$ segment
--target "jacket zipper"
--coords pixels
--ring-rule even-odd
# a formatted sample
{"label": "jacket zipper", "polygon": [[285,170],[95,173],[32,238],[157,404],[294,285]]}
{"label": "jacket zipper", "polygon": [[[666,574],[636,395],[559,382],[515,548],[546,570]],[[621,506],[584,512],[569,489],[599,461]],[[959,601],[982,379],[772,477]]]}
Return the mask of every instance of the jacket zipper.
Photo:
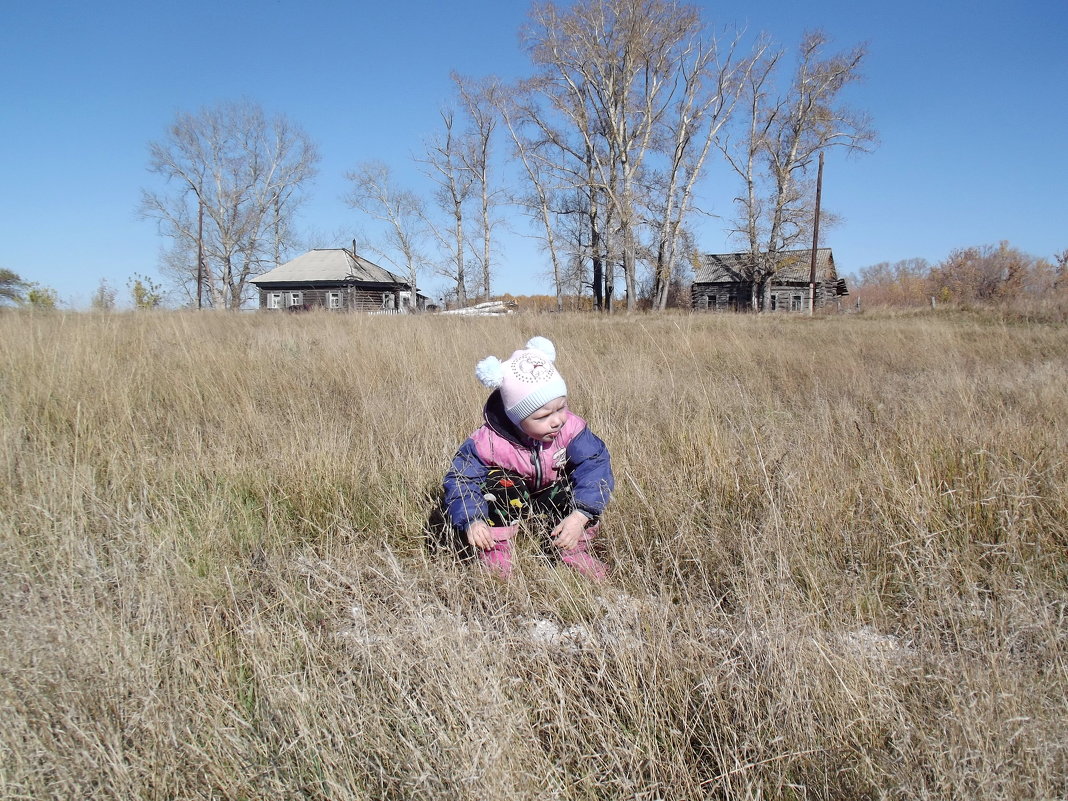
{"label": "jacket zipper", "polygon": [[539,491],[542,487],[542,472],[540,459],[541,443],[536,442],[531,452],[531,460],[534,468],[535,486]]}

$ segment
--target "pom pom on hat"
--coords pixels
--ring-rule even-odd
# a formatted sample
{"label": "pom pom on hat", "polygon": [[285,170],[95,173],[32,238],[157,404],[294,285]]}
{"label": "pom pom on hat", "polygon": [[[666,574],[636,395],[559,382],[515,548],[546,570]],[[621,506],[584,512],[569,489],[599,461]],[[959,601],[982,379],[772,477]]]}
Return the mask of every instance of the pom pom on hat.
{"label": "pom pom on hat", "polygon": [[556,350],[554,345],[548,338],[540,336],[533,336],[526,344],[526,348],[540,351],[548,357],[550,362],[555,362],[556,356]]}
{"label": "pom pom on hat", "polygon": [[496,356],[488,356],[479,362],[476,366],[475,372],[477,377],[482,384],[488,388],[495,389],[501,387],[503,381],[505,376],[503,364]]}

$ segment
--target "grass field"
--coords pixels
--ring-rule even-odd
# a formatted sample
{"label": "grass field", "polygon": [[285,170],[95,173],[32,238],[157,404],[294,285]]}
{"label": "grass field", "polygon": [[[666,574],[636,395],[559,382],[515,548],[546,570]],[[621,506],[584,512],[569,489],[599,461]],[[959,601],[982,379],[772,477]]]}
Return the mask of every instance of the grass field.
{"label": "grass field", "polygon": [[[1068,795],[1068,330],[962,314],[820,318],[733,316],[519,316],[491,319],[177,313],[0,315],[0,797],[7,799],[1057,799]],[[476,360],[491,353],[504,357],[535,332],[554,339],[574,407],[610,446],[618,487],[603,526],[612,579],[599,587],[536,557],[528,539],[516,579],[505,584],[429,544],[425,524],[451,453],[478,423],[485,392],[472,374]]]}

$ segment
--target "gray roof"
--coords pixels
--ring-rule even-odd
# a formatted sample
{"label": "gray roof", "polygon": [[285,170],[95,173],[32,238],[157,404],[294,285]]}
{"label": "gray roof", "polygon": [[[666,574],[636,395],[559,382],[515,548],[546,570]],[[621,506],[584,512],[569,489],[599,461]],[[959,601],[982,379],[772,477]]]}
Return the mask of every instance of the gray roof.
{"label": "gray roof", "polygon": [[[706,254],[702,263],[695,272],[694,283],[729,282],[747,281],[749,273],[747,266],[751,264],[751,255],[747,252],[728,254]],[[777,281],[799,282],[808,283],[810,277],[811,259],[811,249],[783,251],[776,254],[778,265],[775,275]],[[837,276],[831,248],[818,248],[817,252],[816,273],[818,282],[837,282]]]}
{"label": "gray roof", "polygon": [[252,284],[339,281],[349,281],[408,285],[408,281],[389,271],[343,248],[336,249],[314,249],[267,272],[250,280]]}

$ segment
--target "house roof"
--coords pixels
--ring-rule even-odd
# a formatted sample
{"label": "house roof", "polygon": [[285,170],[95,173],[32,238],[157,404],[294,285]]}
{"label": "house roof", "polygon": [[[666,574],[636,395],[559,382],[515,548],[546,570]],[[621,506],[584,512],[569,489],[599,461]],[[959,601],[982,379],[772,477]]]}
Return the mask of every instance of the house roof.
{"label": "house roof", "polygon": [[[747,252],[728,254],[706,254],[702,263],[695,272],[694,283],[730,282],[749,281],[750,272],[747,268],[751,263],[751,255]],[[775,272],[775,280],[807,283],[810,277],[811,261],[811,249],[783,251],[776,254],[778,266]],[[838,281],[831,248],[818,248],[817,252],[816,275],[819,282],[834,282]]]}
{"label": "house roof", "polygon": [[385,269],[343,248],[335,249],[314,249],[273,269],[251,280],[252,284],[336,281],[351,281],[381,284],[402,284],[408,287],[408,281]]}

